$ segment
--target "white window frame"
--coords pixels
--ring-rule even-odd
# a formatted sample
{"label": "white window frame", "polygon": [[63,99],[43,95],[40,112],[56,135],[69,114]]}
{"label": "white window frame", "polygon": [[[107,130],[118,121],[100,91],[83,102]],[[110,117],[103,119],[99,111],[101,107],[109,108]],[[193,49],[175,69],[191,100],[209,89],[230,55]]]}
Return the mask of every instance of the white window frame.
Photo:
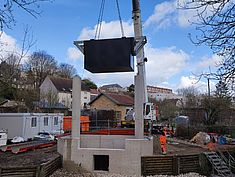
{"label": "white window frame", "polygon": [[57,126],[59,123],[59,118],[57,116],[53,118],[53,125]]}
{"label": "white window frame", "polygon": [[44,121],[44,126],[49,126],[49,117],[44,117],[43,123]]}
{"label": "white window frame", "polygon": [[31,120],[31,127],[37,127],[37,117],[32,117]]}

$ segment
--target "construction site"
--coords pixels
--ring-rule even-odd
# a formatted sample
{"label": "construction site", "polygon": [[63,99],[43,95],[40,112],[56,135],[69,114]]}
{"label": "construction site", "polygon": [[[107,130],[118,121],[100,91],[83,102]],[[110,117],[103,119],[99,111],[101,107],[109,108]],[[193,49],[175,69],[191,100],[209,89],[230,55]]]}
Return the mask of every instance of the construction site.
{"label": "construction site", "polygon": [[[74,44],[81,53],[84,54],[84,68],[91,73],[133,72],[135,69],[134,63],[136,63],[136,71],[134,76],[134,106],[131,106],[129,97],[125,96],[125,109],[118,108],[118,113],[110,110],[99,110],[103,105],[116,107],[122,104],[119,102],[121,97],[114,94],[101,93],[89,103],[90,108],[97,106],[94,110],[81,109],[82,79],[78,76],[74,76],[72,80],[72,87],[70,90],[73,93],[69,97],[72,98],[72,115],[65,116],[61,113],[3,113],[0,116],[2,123],[0,125],[3,130],[0,135],[0,177],[52,177],[63,176],[90,176],[94,177],[113,176],[114,177],[128,176],[164,176],[201,177],[201,176],[235,177],[235,125],[228,125],[224,131],[216,130],[216,126],[205,129],[202,124],[198,124],[201,129],[196,129],[193,131],[193,126],[190,127],[189,116],[179,115],[174,119],[174,123],[158,121],[159,108],[148,100],[145,65],[148,59],[145,57],[144,48],[148,38],[142,34],[141,10],[139,0],[132,0],[132,19],[134,28],[134,37],[125,37],[124,35],[121,38],[111,38],[111,39],[91,39],[92,40],[74,41]],[[13,142],[15,136],[23,137],[22,141]],[[97,31],[101,30],[101,20],[98,25]],[[123,30],[121,18],[120,20],[121,29]],[[99,102],[99,100],[105,100],[106,102]],[[229,118],[232,122],[232,115]],[[54,132],[54,135],[47,132]],[[115,102],[115,106],[110,103]],[[102,14],[102,6],[100,12]],[[39,126],[37,124],[38,119]],[[5,137],[8,134],[9,137]]]}

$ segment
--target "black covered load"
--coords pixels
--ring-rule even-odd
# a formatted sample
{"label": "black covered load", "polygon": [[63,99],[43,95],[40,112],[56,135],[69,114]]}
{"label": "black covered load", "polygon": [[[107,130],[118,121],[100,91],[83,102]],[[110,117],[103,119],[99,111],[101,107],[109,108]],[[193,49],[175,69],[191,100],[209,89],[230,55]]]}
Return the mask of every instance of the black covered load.
{"label": "black covered load", "polygon": [[85,55],[84,63],[84,68],[92,73],[101,73],[122,72],[127,72],[134,71],[134,45],[135,45],[134,41],[135,41],[133,37],[128,38],[124,37],[122,38],[95,40],[84,41],[84,57]]}

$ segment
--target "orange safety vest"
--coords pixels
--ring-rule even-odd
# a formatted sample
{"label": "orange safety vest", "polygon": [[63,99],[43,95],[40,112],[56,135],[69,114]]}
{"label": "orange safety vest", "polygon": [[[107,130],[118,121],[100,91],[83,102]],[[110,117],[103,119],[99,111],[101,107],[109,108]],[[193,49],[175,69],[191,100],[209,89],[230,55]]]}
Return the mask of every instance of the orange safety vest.
{"label": "orange safety vest", "polygon": [[165,155],[167,150],[166,141],[166,136],[160,135],[160,142],[163,155],[164,153]]}

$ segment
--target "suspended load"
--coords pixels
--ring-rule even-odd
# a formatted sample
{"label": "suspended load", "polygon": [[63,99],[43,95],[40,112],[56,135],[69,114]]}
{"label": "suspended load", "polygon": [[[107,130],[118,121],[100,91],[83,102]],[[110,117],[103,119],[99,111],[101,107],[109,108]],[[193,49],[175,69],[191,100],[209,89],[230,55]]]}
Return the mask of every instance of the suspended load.
{"label": "suspended load", "polygon": [[128,38],[124,37],[123,38],[105,39],[84,41],[84,65],[85,69],[93,73],[100,73],[121,72],[129,72],[134,71],[134,38],[132,37]]}

